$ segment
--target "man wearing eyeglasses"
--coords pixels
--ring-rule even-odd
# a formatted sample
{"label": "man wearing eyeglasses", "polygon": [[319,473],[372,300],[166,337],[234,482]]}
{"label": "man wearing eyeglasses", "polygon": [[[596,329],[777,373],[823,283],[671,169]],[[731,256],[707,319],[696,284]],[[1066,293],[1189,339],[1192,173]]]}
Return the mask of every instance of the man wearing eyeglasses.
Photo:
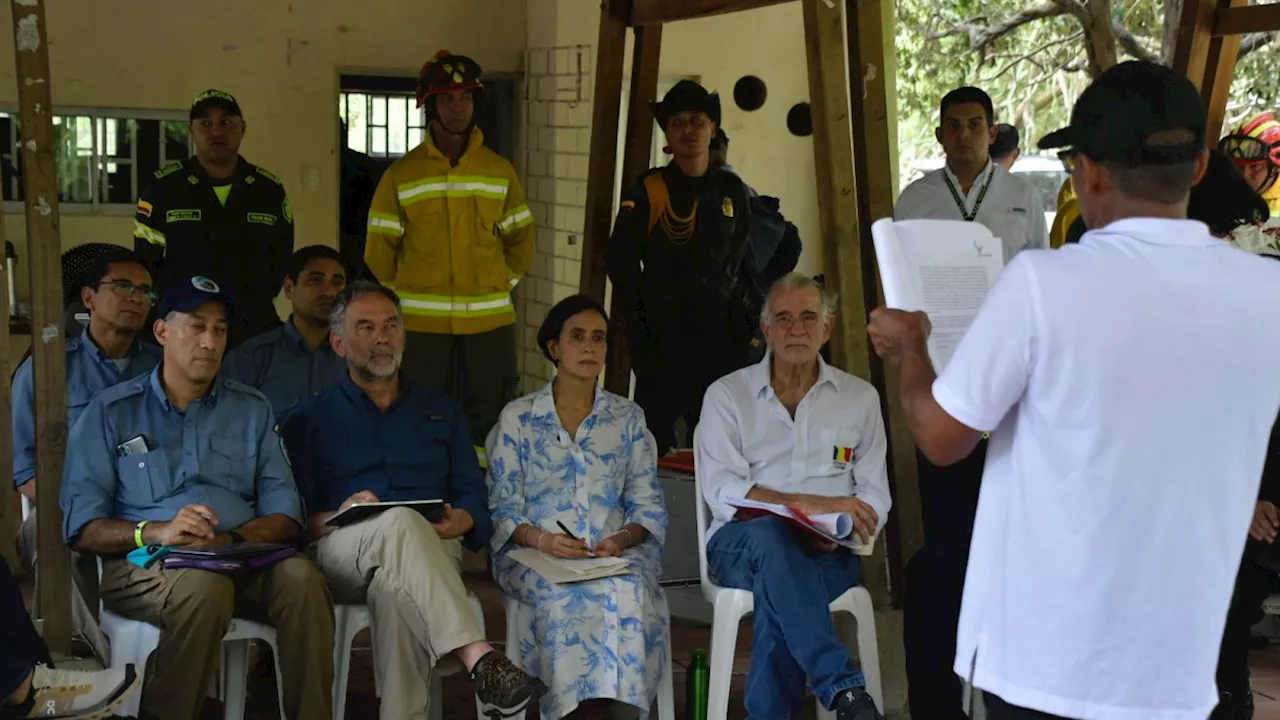
{"label": "man wearing eyeglasses", "polygon": [[774,284],[758,321],[769,343],[765,360],[722,377],[707,389],[697,433],[696,461],[700,488],[713,517],[707,533],[706,561],[718,584],[754,593],[754,645],[744,701],[750,718],[796,717],[804,700],[806,681],[819,701],[840,720],[883,720],[850,653],[838,637],[827,606],[860,581],[861,554],[799,530],[778,516],[747,518],[738,510],[744,500],[787,506],[808,515],[845,512],[852,521],[852,536],[868,554],[893,505],[886,473],[886,439],[877,391],[868,382],[826,364],[819,354],[834,328],[834,300],[814,278],[792,272]]}
{"label": "man wearing eyeglasses", "polygon": [[[80,298],[90,313],[89,327],[65,343],[67,384],[68,428],[73,424],[90,401],[106,388],[150,371],[159,363],[160,353],[158,347],[139,341],[138,335],[156,299],[150,273],[135,253],[124,247],[100,254],[86,274]],[[32,360],[28,358],[20,365],[13,378],[12,393],[13,461],[14,483],[20,493],[34,503],[36,499],[36,438]],[[73,627],[97,649],[101,648],[96,622],[82,593],[73,594]],[[36,513],[32,512],[23,523],[17,541],[21,563],[30,571],[36,559]],[[82,578],[76,574],[77,586],[83,588]]]}
{"label": "man wearing eyeglasses", "polygon": [[162,168],[137,203],[134,231],[134,250],[157,271],[160,289],[189,280],[193,276],[205,276],[215,281],[236,303],[236,312],[227,341],[228,351],[244,340],[281,324],[273,302],[278,294],[294,248],[293,213],[281,178],[245,160],[238,151],[248,129],[237,100],[226,92],[210,89],[197,96],[190,109],[189,130],[197,152],[188,160]]}

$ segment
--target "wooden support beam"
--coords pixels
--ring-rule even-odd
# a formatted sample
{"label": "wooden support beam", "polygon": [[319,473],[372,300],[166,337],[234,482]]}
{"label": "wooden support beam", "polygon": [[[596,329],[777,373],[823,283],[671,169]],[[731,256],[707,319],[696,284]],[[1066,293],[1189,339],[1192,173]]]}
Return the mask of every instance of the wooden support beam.
{"label": "wooden support beam", "polygon": [[1241,35],[1219,35],[1214,28],[1224,13],[1278,6],[1247,6],[1248,0],[1184,0],[1182,15],[1174,57],[1174,69],[1188,77],[1200,91],[1206,105],[1207,117],[1206,143],[1215,147],[1224,121],[1231,83],[1237,59]]}
{"label": "wooden support beam", "polygon": [[629,0],[602,0],[596,54],[596,62],[591,135],[580,284],[580,292],[604,303],[606,281],[605,250],[612,223],[614,173],[617,156],[617,137],[625,56],[625,43],[630,4]]}
{"label": "wooden support beam", "polygon": [[60,256],[59,201],[53,158],[52,108],[45,9],[42,0],[12,0],[11,7],[15,33],[16,77],[18,83],[29,268],[33,310],[32,329],[35,405],[38,539],[39,609],[45,642],[54,656],[70,653],[71,622],[70,601],[72,589],[70,555],[62,536],[62,516],[59,499],[67,431],[66,381]]}
{"label": "wooden support beam", "polygon": [[[893,6],[891,0],[847,0],[845,13],[848,54],[848,93],[852,118],[858,119],[853,128],[854,182],[856,187],[857,219],[860,255],[845,262],[861,262],[863,303],[868,309],[881,303],[871,226],[875,220],[892,216],[895,197],[895,154],[892,136],[894,97],[892,90],[892,28]],[[900,405],[896,371],[888,373],[880,360],[869,354],[870,378],[881,394],[881,402],[886,414],[890,454],[888,460],[895,509],[886,530],[888,582],[876,581],[876,573],[884,573],[884,566],[866,568],[873,589],[889,588],[896,597],[902,586],[902,569],[907,559],[924,544],[914,444]]]}
{"label": "wooden support beam", "polygon": [[[9,277],[2,253],[0,253],[0,468],[12,469],[12,439],[10,381],[12,373],[10,366],[10,309],[8,299],[8,289],[11,283],[16,283],[16,278]],[[0,538],[16,538],[20,523],[20,507],[17,493],[5,488],[0,494]],[[19,565],[14,543],[0,540],[0,557],[15,574],[19,571]],[[0,203],[0,249],[5,246],[3,218],[3,203]]]}
{"label": "wooden support beam", "polygon": [[[662,33],[662,25],[635,27],[627,120],[625,135],[626,139],[622,169],[622,186],[625,190],[648,169],[655,125],[648,101],[655,99],[657,94]],[[613,332],[614,338],[607,360],[605,389],[624,397],[629,396],[631,371],[629,351],[626,344],[625,332]],[[610,316],[619,320],[625,316],[626,299],[614,294],[611,300]]]}
{"label": "wooden support beam", "polygon": [[764,7],[790,1],[792,0],[633,0],[633,10],[630,17],[630,23],[635,26],[660,24]]}
{"label": "wooden support beam", "polygon": [[1250,6],[1243,3],[1229,7],[1220,7],[1213,13],[1212,34],[1216,37],[1243,35],[1247,33],[1280,31],[1280,4],[1262,4]]}

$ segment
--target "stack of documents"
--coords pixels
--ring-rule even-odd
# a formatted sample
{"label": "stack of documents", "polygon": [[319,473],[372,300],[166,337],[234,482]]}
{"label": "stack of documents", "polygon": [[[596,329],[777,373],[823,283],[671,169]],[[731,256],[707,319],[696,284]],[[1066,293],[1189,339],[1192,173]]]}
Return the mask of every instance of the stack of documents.
{"label": "stack of documents", "polygon": [[928,315],[932,330],[928,342],[929,354],[936,372],[942,372],[1004,267],[1002,243],[984,226],[976,222],[941,220],[913,220],[897,222],[887,218],[873,223],[872,230],[878,266],[886,307],[909,311],[923,311]]}
{"label": "stack of documents", "polygon": [[807,515],[796,509],[787,506],[756,501],[744,498],[729,503],[743,515],[750,517],[759,517],[767,515],[774,515],[785,519],[801,530],[838,545],[850,549],[855,555],[868,556],[872,554],[874,547],[874,537],[870,543],[864,545],[854,533],[854,522],[850,513],[831,513],[812,515]]}
{"label": "stack of documents", "polygon": [[547,581],[560,584],[579,582],[626,574],[631,574],[630,560],[619,557],[611,557],[568,559],[557,558],[531,548],[522,547],[509,550],[507,556],[525,566],[536,571]]}

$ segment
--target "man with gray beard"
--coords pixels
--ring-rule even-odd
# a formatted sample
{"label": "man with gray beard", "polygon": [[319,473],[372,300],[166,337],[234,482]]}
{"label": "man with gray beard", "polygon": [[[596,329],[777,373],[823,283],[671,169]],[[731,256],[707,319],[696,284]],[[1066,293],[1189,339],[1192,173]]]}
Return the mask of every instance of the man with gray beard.
{"label": "man with gray beard", "polygon": [[[294,464],[295,477],[310,514],[307,525],[308,550],[327,577],[337,603],[367,603],[372,616],[376,674],[383,679],[380,718],[427,718],[431,672],[440,661],[461,662],[470,674],[483,712],[508,717],[520,713],[546,689],[539,680],[526,674],[487,643],[471,610],[460,573],[462,545],[477,551],[486,545],[492,531],[485,486],[462,410],[448,395],[409,383],[399,372],[406,339],[399,298],[388,288],[362,280],[347,286],[333,303],[330,314],[330,344],[337,355],[347,360],[348,377],[298,408],[286,422],[283,435]],[[337,529],[325,523],[336,514],[358,504],[443,499],[443,511],[430,519],[408,507],[394,507]]]}

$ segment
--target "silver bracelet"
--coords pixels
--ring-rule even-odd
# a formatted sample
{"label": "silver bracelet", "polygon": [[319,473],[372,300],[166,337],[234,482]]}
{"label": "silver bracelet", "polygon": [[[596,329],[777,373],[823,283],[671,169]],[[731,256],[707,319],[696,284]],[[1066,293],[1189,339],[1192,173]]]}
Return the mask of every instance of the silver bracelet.
{"label": "silver bracelet", "polygon": [[540,547],[541,541],[547,537],[548,533],[540,530],[540,534],[537,541],[534,548],[542,552]]}

